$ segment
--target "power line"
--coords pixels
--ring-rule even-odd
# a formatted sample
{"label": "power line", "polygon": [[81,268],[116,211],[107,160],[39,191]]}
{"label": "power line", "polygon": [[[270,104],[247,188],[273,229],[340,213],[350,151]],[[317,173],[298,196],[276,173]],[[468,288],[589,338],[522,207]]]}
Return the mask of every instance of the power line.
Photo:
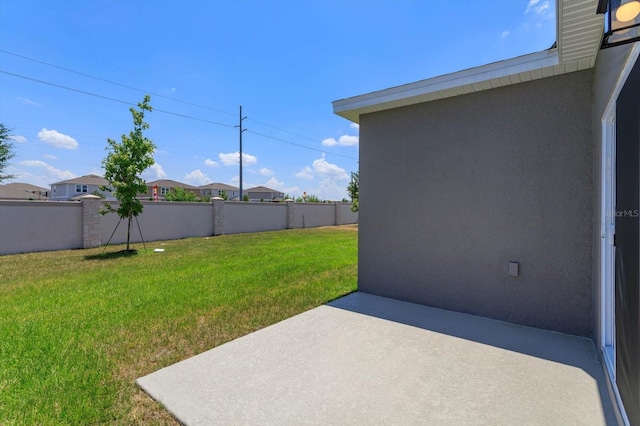
{"label": "power line", "polygon": [[319,152],[330,155],[335,156],[341,157],[349,159],[358,160],[357,158],[349,156],[333,153],[329,153],[325,151],[307,146],[271,136],[267,135],[257,132],[251,130],[245,129],[247,132],[261,136],[267,138],[299,147],[314,151]]}
{"label": "power line", "polygon": [[[138,106],[136,104],[118,99],[85,91],[54,83],[41,80],[35,78],[14,73],[0,69],[0,73],[1,73],[47,85],[83,94],[132,106]],[[198,118],[182,114],[155,108],[153,108],[153,111],[189,119],[208,123],[225,127],[234,128],[233,125],[226,124]]]}
{"label": "power line", "polygon": [[319,142],[317,140],[306,136],[302,135],[271,125],[252,118],[248,118],[248,120],[252,121],[271,128],[280,131],[305,139],[315,142]]}
{"label": "power line", "polygon": [[[0,52],[54,68],[72,73],[125,88],[147,94],[147,93],[165,99],[204,109],[213,111],[232,116],[236,115],[229,112],[198,104],[170,97],[163,95],[110,80],[74,70],[23,55],[11,52],[0,48]],[[317,139],[286,130],[252,118],[246,118],[249,120],[273,129],[283,132],[317,143],[319,142]],[[335,155],[341,156],[338,154],[330,154]]]}
{"label": "power line", "polygon": [[[15,73],[0,69],[0,73],[27,80],[71,91],[82,94],[116,102],[127,105],[134,106],[138,105],[130,102],[90,92],[54,83]],[[357,158],[340,154],[332,153],[322,150],[271,136],[261,133],[245,129],[248,132],[273,140],[309,150],[349,159],[357,160]],[[236,126],[227,124],[198,118],[178,113],[155,108],[153,108],[153,111],[207,123],[235,129]]]}
{"label": "power line", "polygon": [[0,52],[41,64],[58,69],[79,75],[96,80],[104,82],[121,87],[147,94],[177,102],[196,107],[213,111],[232,116],[236,115],[226,111],[225,111],[174,98],[163,95],[146,90],[123,84],[99,77],[84,73],[36,59],[1,49]]}

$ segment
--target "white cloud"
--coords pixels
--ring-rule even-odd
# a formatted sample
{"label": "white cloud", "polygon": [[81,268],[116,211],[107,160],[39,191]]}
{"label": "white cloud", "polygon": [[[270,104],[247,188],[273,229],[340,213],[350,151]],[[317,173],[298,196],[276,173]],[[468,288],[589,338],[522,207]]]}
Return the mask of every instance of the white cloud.
{"label": "white cloud", "polygon": [[9,136],[9,139],[13,140],[19,143],[26,143],[27,141],[27,140],[24,136],[18,135],[11,135],[13,136]]}
{"label": "white cloud", "polygon": [[329,147],[337,145],[339,143],[333,138],[327,138],[323,140],[321,144],[324,146],[328,146]]}
{"label": "white cloud", "polygon": [[207,184],[213,182],[210,178],[200,170],[197,169],[187,174],[183,177],[185,182],[195,186],[199,186]]}
{"label": "white cloud", "polygon": [[259,173],[263,176],[270,176],[274,175],[274,174],[273,170],[266,168],[261,168],[259,171]]}
{"label": "white cloud", "polygon": [[525,14],[532,12],[537,15],[547,15],[551,10],[551,6],[550,1],[546,1],[540,2],[540,0],[530,0],[525,10]]}
{"label": "white cloud", "polygon": [[360,125],[357,123],[352,122],[350,125],[350,127],[355,129],[359,130]]}
{"label": "white cloud", "polygon": [[296,178],[307,179],[313,179],[313,175],[312,170],[310,167],[306,166],[305,168],[294,174]]}
{"label": "white cloud", "polygon": [[525,14],[530,12],[534,6],[535,7],[538,4],[540,0],[530,0],[526,7]]}
{"label": "white cloud", "polygon": [[59,159],[55,156],[50,154],[43,154],[43,157],[47,159],[53,160],[57,160]]}
{"label": "white cloud", "polygon": [[353,146],[358,144],[359,140],[358,136],[346,135],[342,135],[337,140],[334,138],[327,138],[322,141],[322,145],[325,146],[330,147],[338,145],[345,146]]}
{"label": "white cloud", "polygon": [[353,146],[358,144],[359,140],[358,136],[344,135],[342,135],[338,140],[339,144],[343,146]]}
{"label": "white cloud", "polygon": [[71,149],[69,150],[78,148],[78,142],[73,138],[69,136],[59,132],[55,130],[50,130],[43,128],[37,135],[40,140],[45,143],[56,148]]}
{"label": "white cloud", "polygon": [[74,178],[76,175],[68,170],[63,170],[57,169],[46,163],[40,160],[25,160],[18,163],[24,166],[44,169],[45,174],[42,178],[50,183]]}
{"label": "white cloud", "polygon": [[25,104],[37,106],[40,106],[40,104],[34,101],[27,98],[18,97],[18,100]]}
{"label": "white cloud", "polygon": [[217,162],[212,160],[208,158],[207,158],[204,162],[205,165],[211,167],[217,167],[218,165],[218,163]]}
{"label": "white cloud", "polygon": [[[219,156],[220,159],[225,166],[231,166],[239,164],[239,152],[232,153],[220,153]],[[252,165],[257,163],[257,157],[249,154],[243,153],[243,165]]]}
{"label": "white cloud", "polygon": [[343,180],[348,180],[349,177],[345,170],[334,164],[327,162],[325,158],[325,154],[323,154],[322,157],[313,161],[312,165],[315,172],[324,177],[329,177],[334,179]]}
{"label": "white cloud", "polygon": [[341,200],[344,198],[348,198],[346,188],[347,185],[342,182],[337,182],[335,179],[327,178],[321,181],[319,187],[317,191],[319,197],[325,200]]}
{"label": "white cloud", "polygon": [[502,32],[501,35],[502,38],[505,38],[510,35],[510,31],[506,30]]}
{"label": "white cloud", "polygon": [[[245,193],[248,188],[256,187],[258,186],[265,185],[262,183],[258,183],[250,181],[249,182],[246,178],[244,179],[243,180],[243,193]],[[232,177],[228,183],[233,186],[239,187],[239,177],[237,174],[236,176]]]}
{"label": "white cloud", "polygon": [[294,175],[303,179],[313,179],[316,173],[321,179],[318,187],[311,189],[306,189],[307,194],[314,194],[322,199],[329,200],[340,200],[346,197],[346,187],[347,185],[345,181],[349,181],[349,176],[345,170],[337,165],[328,162],[325,158],[325,154],[320,158],[314,160],[311,167],[306,167]]}
{"label": "white cloud", "polygon": [[295,193],[299,193],[300,191],[299,187],[295,186],[291,187],[287,187],[284,182],[279,181],[276,177],[271,177],[264,185],[264,186],[286,193],[290,194]]}
{"label": "white cloud", "polygon": [[141,175],[142,178],[146,180],[151,180],[166,179],[167,175],[159,163],[155,163],[144,171]]}

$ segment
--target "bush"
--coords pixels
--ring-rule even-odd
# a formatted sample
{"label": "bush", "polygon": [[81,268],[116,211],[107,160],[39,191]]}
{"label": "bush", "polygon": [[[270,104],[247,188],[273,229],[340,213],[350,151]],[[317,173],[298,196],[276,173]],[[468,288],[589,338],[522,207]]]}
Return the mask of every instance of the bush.
{"label": "bush", "polygon": [[177,202],[179,201],[194,202],[198,201],[196,196],[194,193],[187,191],[183,188],[177,187],[172,191],[164,195],[167,201]]}

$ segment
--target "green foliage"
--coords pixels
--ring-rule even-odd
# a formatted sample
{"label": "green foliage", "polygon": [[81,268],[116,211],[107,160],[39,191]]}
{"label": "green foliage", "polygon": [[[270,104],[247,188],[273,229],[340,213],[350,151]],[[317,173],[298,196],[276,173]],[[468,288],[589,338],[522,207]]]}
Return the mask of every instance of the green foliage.
{"label": "green foliage", "polygon": [[16,176],[8,174],[4,174],[4,171],[8,165],[9,161],[10,160],[15,157],[14,146],[12,142],[11,135],[11,129],[7,128],[3,123],[0,123],[0,183],[4,180],[13,178]]}
{"label": "green foliage", "polygon": [[172,191],[166,194],[165,195],[166,200],[175,202],[177,201],[190,202],[194,202],[198,201],[197,197],[193,192],[187,191],[184,188],[178,187]]}
{"label": "green foliage", "polygon": [[225,200],[228,200],[228,195],[226,191],[224,190],[222,190],[219,195],[219,196]]}
{"label": "green foliage", "polygon": [[250,201],[248,194],[244,194],[243,197],[244,198],[241,200],[246,202]]}
{"label": "green foliage", "polygon": [[99,197],[103,199],[107,198],[106,197],[104,193],[98,190],[94,190],[91,194]]}
{"label": "green foliage", "polygon": [[134,379],[320,305],[357,289],[357,232],[326,228],[231,235],[212,238],[194,238],[164,242],[165,253],[104,254],[102,249],[58,251],[0,256],[1,285],[0,292],[0,425],[106,425],[175,424],[158,404],[148,403]]}
{"label": "green foliage", "polygon": [[309,194],[306,201],[310,203],[319,203],[322,201],[314,194]]}
{"label": "green foliage", "polygon": [[111,191],[119,203],[118,209],[114,210],[112,206],[107,204],[101,213],[116,212],[121,219],[128,218],[127,249],[129,251],[129,238],[131,221],[131,217],[136,217],[143,211],[143,203],[137,198],[138,194],[146,193],[147,189],[145,181],[139,175],[154,163],[153,154],[156,148],[152,141],[144,136],[143,132],[149,128],[149,124],[144,121],[145,111],[152,111],[149,95],[145,95],[143,102],[138,104],[139,110],[129,108],[133,118],[134,128],[128,135],[122,135],[120,143],[111,139],[107,140],[108,144],[107,149],[109,153],[102,163],[105,170],[105,178],[109,183],[109,187],[103,186],[101,190]]}
{"label": "green foliage", "polygon": [[347,191],[351,199],[352,203],[351,210],[356,213],[359,209],[359,171],[351,172],[351,179],[347,188]]}

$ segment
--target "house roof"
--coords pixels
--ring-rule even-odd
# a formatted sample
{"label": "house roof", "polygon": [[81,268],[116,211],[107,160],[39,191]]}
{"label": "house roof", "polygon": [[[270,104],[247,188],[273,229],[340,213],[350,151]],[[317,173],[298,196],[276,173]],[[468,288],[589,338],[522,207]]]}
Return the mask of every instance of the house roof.
{"label": "house roof", "polygon": [[69,184],[80,184],[104,186],[108,186],[108,181],[104,178],[100,176],[93,174],[83,176],[63,181],[53,183],[52,185]]}
{"label": "house roof", "polygon": [[35,192],[47,192],[50,190],[49,189],[26,183],[14,182],[13,183],[9,183],[3,186],[15,189],[22,191]]}
{"label": "house roof", "polygon": [[591,68],[595,66],[596,57],[602,40],[604,25],[604,16],[596,14],[598,0],[556,0],[556,27],[557,42],[553,48],[540,52],[530,54],[420,81],[339,100],[333,102],[333,109],[335,113],[354,122],[359,122],[361,114],[386,110],[471,93]]}
{"label": "house roof", "polygon": [[164,187],[175,188],[177,187],[189,189],[198,189],[197,187],[184,183],[173,180],[167,179],[155,180],[157,181],[146,182],[147,187],[153,187],[155,184],[159,187]]}
{"label": "house roof", "polygon": [[209,184],[200,186],[197,188],[203,189],[224,190],[234,191],[238,191],[240,189],[239,188],[229,185],[222,183],[211,183]]}
{"label": "house roof", "polygon": [[[21,189],[11,184],[5,185],[0,185],[0,199],[24,200],[35,199],[47,199],[47,197],[40,194],[40,190],[35,191]],[[48,190],[41,188],[42,192],[47,192]]]}
{"label": "house roof", "polygon": [[249,193],[254,192],[266,192],[281,193],[281,191],[274,190],[264,186],[259,186],[251,188],[250,188],[245,191]]}

